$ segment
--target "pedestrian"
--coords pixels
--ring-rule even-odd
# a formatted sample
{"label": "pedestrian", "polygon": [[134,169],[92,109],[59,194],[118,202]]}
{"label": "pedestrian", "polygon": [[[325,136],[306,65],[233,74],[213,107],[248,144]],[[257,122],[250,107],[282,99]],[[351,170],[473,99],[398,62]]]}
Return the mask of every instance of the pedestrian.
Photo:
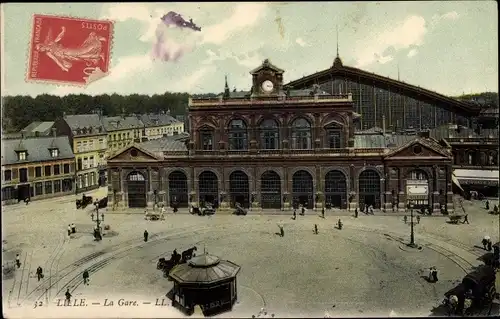
{"label": "pedestrian", "polygon": [[148,212],[146,207],[144,211],[145,220],[149,219],[148,218]]}
{"label": "pedestrian", "polygon": [[68,224],[68,230],[67,228],[68,236],[72,235],[71,234],[71,230],[72,232],[71,226],[72,225]]}
{"label": "pedestrian", "polygon": [[293,215],[292,219],[295,220],[296,220],[296,209],[293,210]]}
{"label": "pedestrian", "polygon": [[322,207],[322,218],[325,218],[325,209],[326,208]]}
{"label": "pedestrian", "polygon": [[305,214],[305,207],[306,206],[302,205],[301,210],[301,215],[304,216]]}
{"label": "pedestrian", "polygon": [[284,230],[282,225],[278,225],[278,226],[280,230],[280,237],[284,237]]}
{"label": "pedestrian", "polygon": [[16,254],[16,264],[19,269],[21,265],[20,259],[20,255],[18,254]]}
{"label": "pedestrian", "polygon": [[76,232],[76,227],[74,223],[72,223],[71,226],[71,233],[75,234]]}
{"label": "pedestrian", "polygon": [[494,208],[493,210],[496,215],[498,212],[498,207],[495,203]]}
{"label": "pedestrian", "polygon": [[490,240],[489,239],[487,245],[487,249],[490,253],[492,249],[492,241]]}
{"label": "pedestrian", "polygon": [[420,218],[422,217],[418,216],[417,217],[417,224],[421,223],[420,222]]}
{"label": "pedestrian", "polygon": [[358,213],[359,215],[358,209],[359,208],[355,208],[355,218],[358,218]]}
{"label": "pedestrian", "polygon": [[30,201],[30,199],[29,198],[25,198],[25,200],[24,200],[26,205],[28,205]]}
{"label": "pedestrian", "polygon": [[487,250],[488,241],[489,237],[487,236],[486,236],[482,239],[482,243],[484,250]]}
{"label": "pedestrian", "polygon": [[432,282],[434,282],[434,283],[438,281],[438,272],[436,268],[437,267],[433,267],[432,276]]}
{"label": "pedestrian", "polygon": [[69,288],[67,288],[67,290],[65,294],[66,298],[66,301],[69,305],[70,301],[70,300],[72,296],[69,290]]}
{"label": "pedestrian", "polygon": [[341,219],[339,219],[337,225],[339,230],[342,229],[343,223],[342,225]]}
{"label": "pedestrian", "polygon": [[39,282],[43,277],[43,271],[41,267],[39,266],[36,271],[37,277]]}
{"label": "pedestrian", "polygon": [[464,219],[462,223],[465,224],[465,223],[469,224],[468,218],[468,214],[467,213],[464,217]]}
{"label": "pedestrian", "polygon": [[407,224],[407,217],[405,214],[404,219],[404,223]]}
{"label": "pedestrian", "polygon": [[146,229],[144,232],[144,242],[147,242],[148,240],[148,233]]}
{"label": "pedestrian", "polygon": [[89,274],[88,270],[86,270],[83,272],[83,276],[84,284],[88,285],[89,283]]}
{"label": "pedestrian", "polygon": [[486,210],[489,210],[490,205],[489,207],[489,202],[487,199],[485,204],[486,206]]}
{"label": "pedestrian", "polygon": [[314,224],[314,234],[318,234],[318,228],[317,224]]}

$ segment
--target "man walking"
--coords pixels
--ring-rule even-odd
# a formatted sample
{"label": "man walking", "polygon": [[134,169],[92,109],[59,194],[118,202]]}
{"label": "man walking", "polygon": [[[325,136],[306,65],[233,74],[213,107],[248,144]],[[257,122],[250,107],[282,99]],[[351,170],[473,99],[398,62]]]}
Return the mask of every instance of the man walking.
{"label": "man walking", "polygon": [[359,215],[358,208],[355,208],[355,213],[354,211],[355,215],[355,218],[358,218],[358,213]]}
{"label": "man walking", "polygon": [[322,218],[325,218],[325,209],[326,208],[322,207],[322,212],[321,210],[322,216]]}
{"label": "man walking", "polygon": [[43,271],[41,267],[39,266],[36,271],[37,277],[39,282],[43,277]]}
{"label": "man walking", "polygon": [[71,226],[71,233],[75,234],[76,232],[76,227],[74,223],[72,223]]}
{"label": "man walking", "polygon": [[293,211],[293,215],[292,219],[295,220],[296,220],[296,210],[295,207]]}
{"label": "man walking", "polygon": [[278,225],[278,226],[280,230],[280,237],[284,237],[284,230],[282,225]]}
{"label": "man walking", "polygon": [[317,224],[314,224],[314,234],[318,234],[318,228]]}
{"label": "man walking", "polygon": [[89,274],[88,270],[86,270],[83,272],[83,276],[84,284],[88,285],[89,283]]}
{"label": "man walking", "polygon": [[16,254],[16,264],[19,269],[21,265],[20,259],[20,255],[18,254]]}
{"label": "man walking", "polygon": [[70,300],[72,296],[69,290],[69,288],[67,288],[67,290],[65,294],[66,298],[67,305],[68,304],[70,303]]}
{"label": "man walking", "polygon": [[149,235],[146,229],[144,232],[144,242],[147,242],[148,240],[148,235]]}
{"label": "man walking", "polygon": [[305,205],[302,205],[301,210],[301,215],[304,216],[305,214]]}
{"label": "man walking", "polygon": [[70,236],[72,231],[71,226],[72,225],[68,224],[68,230],[67,228],[68,236]]}

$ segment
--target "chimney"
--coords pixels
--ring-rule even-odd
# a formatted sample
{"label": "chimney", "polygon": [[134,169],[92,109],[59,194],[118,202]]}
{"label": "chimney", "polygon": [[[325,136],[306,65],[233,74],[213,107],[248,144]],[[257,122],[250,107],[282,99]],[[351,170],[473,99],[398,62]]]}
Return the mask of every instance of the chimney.
{"label": "chimney", "polygon": [[386,126],[385,119],[385,115],[382,115],[382,132],[384,137],[386,134]]}
{"label": "chimney", "polygon": [[56,128],[52,128],[52,130],[51,128],[52,134],[54,138],[58,136],[57,135]]}

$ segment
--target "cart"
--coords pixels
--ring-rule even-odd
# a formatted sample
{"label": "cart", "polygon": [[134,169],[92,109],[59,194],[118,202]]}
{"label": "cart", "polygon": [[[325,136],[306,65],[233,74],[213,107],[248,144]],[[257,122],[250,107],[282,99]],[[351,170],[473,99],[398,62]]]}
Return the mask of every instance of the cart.
{"label": "cart", "polygon": [[449,218],[449,222],[454,224],[458,224],[460,222],[464,219],[465,215],[453,214],[455,215],[450,215]]}

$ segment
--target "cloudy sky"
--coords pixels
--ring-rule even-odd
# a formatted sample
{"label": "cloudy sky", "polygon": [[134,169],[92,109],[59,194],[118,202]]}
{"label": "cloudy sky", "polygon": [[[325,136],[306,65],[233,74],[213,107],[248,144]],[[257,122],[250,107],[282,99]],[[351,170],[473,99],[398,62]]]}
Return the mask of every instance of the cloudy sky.
{"label": "cloudy sky", "polygon": [[[332,64],[336,54],[336,25],[339,30],[340,55],[344,64],[396,79],[399,65],[401,80],[448,95],[487,91],[498,91],[498,19],[496,2],[475,1],[396,2],[392,2],[272,3],[189,3],[59,4],[11,3],[3,5],[2,95],[28,94],[33,96],[45,93],[63,95],[71,93],[108,94],[160,94],[166,91],[198,93],[222,91],[226,73],[231,87],[246,90],[250,87],[250,71],[267,58],[274,64],[286,70],[285,77],[286,82],[329,68]],[[85,88],[25,83],[28,46],[34,13],[114,20],[115,26],[111,68],[111,74]],[[197,25],[203,27],[201,32],[168,28],[160,24],[160,17],[170,11],[176,11],[186,19],[192,18]],[[152,59],[152,49],[159,31],[163,31],[162,42],[179,59]]]}

